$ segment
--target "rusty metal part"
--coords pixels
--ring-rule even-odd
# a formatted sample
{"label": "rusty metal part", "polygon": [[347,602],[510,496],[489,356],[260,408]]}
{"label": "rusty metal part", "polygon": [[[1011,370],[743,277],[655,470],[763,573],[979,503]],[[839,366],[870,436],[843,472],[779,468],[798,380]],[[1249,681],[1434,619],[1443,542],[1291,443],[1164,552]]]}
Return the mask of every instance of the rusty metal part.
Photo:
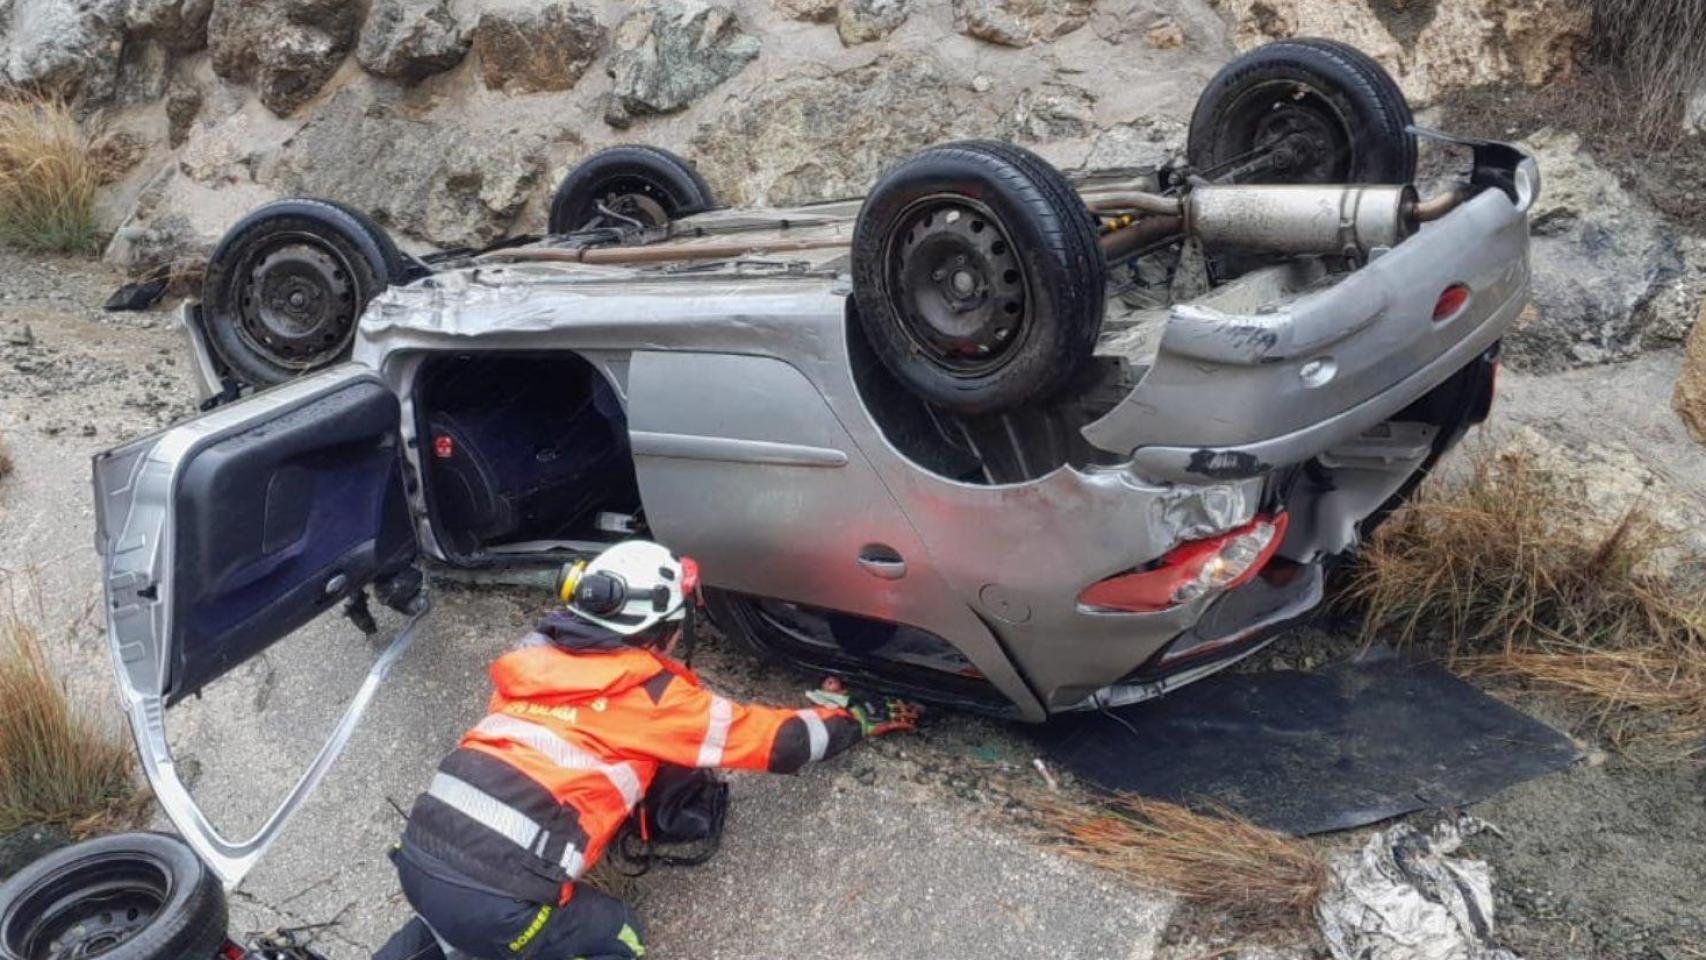
{"label": "rusty metal part", "polygon": [[1414,188],[1407,185],[1212,185],[1197,186],[1186,199],[1186,227],[1208,246],[1283,253],[1366,254],[1376,248],[1394,246],[1414,232],[1415,222],[1409,214],[1417,202]]}
{"label": "rusty metal part", "polygon": [[707,259],[731,259],[749,255],[843,248],[851,246],[850,238],[757,240],[741,243],[664,243],[641,246],[616,246],[583,248],[531,247],[494,251],[477,258],[483,261],[544,261],[615,265],[672,262]]}
{"label": "rusty metal part", "polygon": [[1183,232],[1185,221],[1181,216],[1152,216],[1142,218],[1129,225],[1102,235],[1099,242],[1105,258],[1110,262],[1121,260],[1151,245]]}
{"label": "rusty metal part", "polygon": [[1183,198],[1147,193],[1135,192],[1133,193],[1100,197],[1088,202],[1089,209],[1097,213],[1108,213],[1134,210],[1149,213],[1164,215],[1180,215],[1183,211]]}
{"label": "rusty metal part", "polygon": [[1460,183],[1430,197],[1413,203],[1411,209],[1411,217],[1418,223],[1434,221],[1442,217],[1471,197],[1471,191],[1467,185]]}

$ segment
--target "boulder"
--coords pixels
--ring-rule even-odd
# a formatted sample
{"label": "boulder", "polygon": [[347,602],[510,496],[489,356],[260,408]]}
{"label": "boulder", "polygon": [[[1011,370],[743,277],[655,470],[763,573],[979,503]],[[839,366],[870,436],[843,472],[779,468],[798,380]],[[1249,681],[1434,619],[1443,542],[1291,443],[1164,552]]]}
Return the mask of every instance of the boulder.
{"label": "boulder", "polygon": [[836,20],[838,34],[844,45],[850,46],[882,39],[899,27],[908,17],[910,0],[841,0]]}
{"label": "boulder", "polygon": [[208,24],[215,0],[129,0],[126,12],[126,25],[132,38],[150,40],[171,51],[182,53],[199,51],[208,45]]}
{"label": "boulder", "polygon": [[1092,14],[1093,0],[954,0],[956,28],[967,35],[1006,46],[1021,47],[1056,39],[1082,27]]}
{"label": "boulder", "polygon": [[287,116],[318,93],[352,48],[356,37],[358,7],[347,0],[215,0],[207,29],[214,73],[233,83],[254,83],[262,104],[279,116]]}
{"label": "boulder", "polygon": [[374,75],[415,83],[430,75],[448,70],[460,63],[472,43],[472,36],[464,29],[451,10],[448,0],[375,0],[360,34],[356,56],[362,67]]}
{"label": "boulder", "polygon": [[1329,37],[1353,44],[1375,58],[1394,76],[1413,105],[1427,105],[1452,89],[1504,81],[1535,86],[1568,79],[1575,72],[1586,47],[1592,17],[1585,5],[1571,0],[1462,0],[1455,2],[1347,2],[1343,0],[1222,0],[1220,6],[1234,20],[1234,43],[1241,52],[1275,39],[1299,36]]}
{"label": "boulder", "polygon": [[168,144],[173,150],[183,145],[188,138],[192,125],[200,113],[203,105],[203,94],[200,88],[192,83],[174,80],[167,87],[165,109],[168,122]]}
{"label": "boulder", "polygon": [[838,0],[772,0],[772,4],[778,13],[790,19],[816,23],[827,23],[836,19],[838,10]]}
{"label": "boulder", "polygon": [[1495,451],[1500,457],[1511,455],[1527,457],[1559,482],[1584,509],[1575,519],[1597,535],[1607,534],[1633,508],[1666,532],[1645,563],[1636,569],[1660,576],[1697,564],[1706,551],[1706,506],[1649,451],[1629,444],[1626,440],[1609,436],[1589,441],[1576,437],[1550,435],[1526,424],[1507,434],[1491,433],[1496,439]]}
{"label": "boulder", "polygon": [[1108,127],[1097,134],[1083,164],[1085,170],[1154,169],[1164,166],[1174,158],[1183,154],[1186,138],[1186,125],[1178,118],[1158,116],[1140,118]]}
{"label": "boulder", "polygon": [[1694,440],[1706,446],[1706,306],[1702,307],[1688,336],[1684,362],[1673,393],[1672,404]]}
{"label": "boulder", "polygon": [[1145,41],[1153,48],[1159,50],[1169,50],[1184,47],[1187,38],[1183,27],[1176,21],[1170,18],[1162,18],[1150,27],[1145,33]]}
{"label": "boulder", "polygon": [[1094,128],[1094,95],[1080,87],[1056,83],[1047,83],[1039,86],[1027,88],[1021,92],[1013,106],[1001,119],[999,134],[1004,139],[1029,143],[1044,143],[1087,136]]}
{"label": "boulder", "polygon": [[604,119],[613,126],[625,127],[634,117],[676,112],[737,73],[759,55],[760,40],[746,33],[731,9],[698,0],[664,0],[637,6],[617,27],[608,68],[613,84]]}
{"label": "boulder", "polygon": [[604,50],[608,33],[591,12],[575,3],[562,2],[540,5],[522,2],[485,10],[474,31],[473,46],[479,57],[482,80],[488,88],[517,93],[560,91],[571,89]]}
{"label": "boulder", "polygon": [[1615,176],[1596,163],[1574,135],[1544,129],[1526,142],[1536,154],[1542,171],[1543,190],[1531,213],[1532,309],[1525,311],[1506,340],[1507,356],[1515,366],[1542,372],[1630,358],[1649,345],[1675,341],[1685,331],[1706,287],[1706,259],[1695,240],[1684,237],[1653,210],[1625,190]]}
{"label": "boulder", "polygon": [[544,135],[505,130],[502,135],[473,135],[461,124],[410,118],[385,102],[369,102],[354,89],[344,89],[282,146],[279,158],[259,179],[283,194],[330,195],[372,214],[379,223],[442,247],[480,246],[502,236],[539,182],[543,167]]}
{"label": "boulder", "polygon": [[41,91],[91,105],[108,103],[115,93],[123,44],[124,0],[13,0],[0,6],[0,70],[8,85]]}
{"label": "boulder", "polygon": [[730,98],[718,114],[703,122],[691,142],[692,156],[718,197],[733,204],[758,202],[780,205],[861,195],[884,169],[912,152],[950,139],[991,135],[996,127],[996,115],[946,76],[943,67],[930,55],[893,53],[852,69],[818,76],[788,78],[765,86],[745,98]]}

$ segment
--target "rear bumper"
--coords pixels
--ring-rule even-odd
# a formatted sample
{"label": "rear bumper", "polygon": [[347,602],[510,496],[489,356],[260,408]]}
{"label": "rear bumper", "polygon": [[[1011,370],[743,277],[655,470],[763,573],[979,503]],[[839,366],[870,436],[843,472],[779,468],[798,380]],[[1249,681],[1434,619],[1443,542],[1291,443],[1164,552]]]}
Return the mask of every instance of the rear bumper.
{"label": "rear bumper", "polygon": [[[1154,365],[1117,407],[1082,431],[1095,447],[1130,457],[1141,475],[1185,483],[1246,478],[1308,459],[1393,416],[1483,353],[1508,330],[1528,300],[1529,280],[1527,211],[1532,191],[1515,201],[1499,190],[1489,190],[1330,288],[1307,293],[1278,309],[1248,313],[1225,312],[1203,304],[1182,304],[1172,310]],[[1436,322],[1431,314],[1441,291],[1455,283],[1468,286],[1471,298],[1454,315]]]}

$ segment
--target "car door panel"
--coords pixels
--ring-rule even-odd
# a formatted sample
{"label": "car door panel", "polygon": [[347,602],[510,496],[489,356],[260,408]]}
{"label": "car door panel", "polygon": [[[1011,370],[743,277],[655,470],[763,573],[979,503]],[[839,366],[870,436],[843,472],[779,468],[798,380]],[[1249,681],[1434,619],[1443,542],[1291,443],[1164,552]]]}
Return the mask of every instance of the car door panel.
{"label": "car door panel", "polygon": [[[215,441],[192,452],[181,464],[177,496],[180,502],[202,504],[202,509],[180,511],[176,517],[174,575],[179,588],[173,628],[170,703],[229,671],[337,602],[352,582],[366,582],[413,559],[414,546],[397,453],[398,404],[377,381],[363,381],[305,404],[301,409]],[[341,576],[345,589],[332,588]]]}
{"label": "car door panel", "polygon": [[875,544],[909,559],[923,553],[918,538],[881,481],[811,382],[795,367],[770,357],[641,351],[631,358],[628,421],[647,521],[661,541],[699,561],[707,583],[732,590],[832,608],[886,620],[907,620],[917,580],[929,578],[925,571],[903,585],[871,574],[859,565],[860,554]]}
{"label": "car door panel", "polygon": [[179,778],[165,729],[166,709],[374,583],[410,572],[417,550],[404,492],[397,400],[373,373],[355,365],[344,365],[254,395],[94,458],[98,550],[105,567],[108,631],[119,687],[146,775],[162,807],[185,837],[229,887],[238,884],[335,761],[392,663],[402,654],[427,608],[423,592],[398,603],[411,617],[374,664],[320,752],[261,830],[248,840],[228,841],[211,825]]}

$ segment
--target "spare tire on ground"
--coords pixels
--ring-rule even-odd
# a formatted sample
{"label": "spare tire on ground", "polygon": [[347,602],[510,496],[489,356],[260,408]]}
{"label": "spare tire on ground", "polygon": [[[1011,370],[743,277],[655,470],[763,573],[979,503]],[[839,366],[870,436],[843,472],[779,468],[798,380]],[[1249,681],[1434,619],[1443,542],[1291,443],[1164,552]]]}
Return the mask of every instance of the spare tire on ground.
{"label": "spare tire on ground", "polygon": [[361,314],[371,300],[389,285],[407,279],[409,263],[384,230],[360,212],[336,202],[299,197],[269,203],[248,214],[225,234],[210,259],[203,288],[202,307],[206,332],[213,349],[239,379],[258,386],[274,385],[348,357]]}
{"label": "spare tire on ground", "polygon": [[33,863],[0,886],[0,960],[59,960],[63,958],[99,957],[103,960],[213,960],[226,941],[227,905],[221,883],[180,838],[158,833],[133,833],[98,838],[56,851]]}
{"label": "spare tire on ground", "polygon": [[1409,183],[1414,179],[1417,162],[1416,138],[1407,129],[1412,122],[1410,109],[1395,81],[1372,58],[1346,43],[1316,38],[1298,38],[1269,43],[1234,58],[1212,78],[1196,102],[1188,134],[1187,159],[1195,172],[1211,181],[1257,183]]}
{"label": "spare tire on ground", "polygon": [[708,185],[690,163],[668,151],[644,145],[621,145],[598,151],[574,167],[559,184],[550,206],[549,229],[554,236],[604,226],[638,223],[643,226],[660,227],[673,220],[714,208],[714,198]]}
{"label": "spare tire on ground", "polygon": [[865,198],[855,226],[852,255],[855,306],[866,336],[887,370],[920,398],[959,414],[991,414],[1050,399],[1079,380],[1092,356],[1102,320],[1107,274],[1095,220],[1066,179],[1043,159],[1011,144],[970,140],[921,151],[888,172]]}

